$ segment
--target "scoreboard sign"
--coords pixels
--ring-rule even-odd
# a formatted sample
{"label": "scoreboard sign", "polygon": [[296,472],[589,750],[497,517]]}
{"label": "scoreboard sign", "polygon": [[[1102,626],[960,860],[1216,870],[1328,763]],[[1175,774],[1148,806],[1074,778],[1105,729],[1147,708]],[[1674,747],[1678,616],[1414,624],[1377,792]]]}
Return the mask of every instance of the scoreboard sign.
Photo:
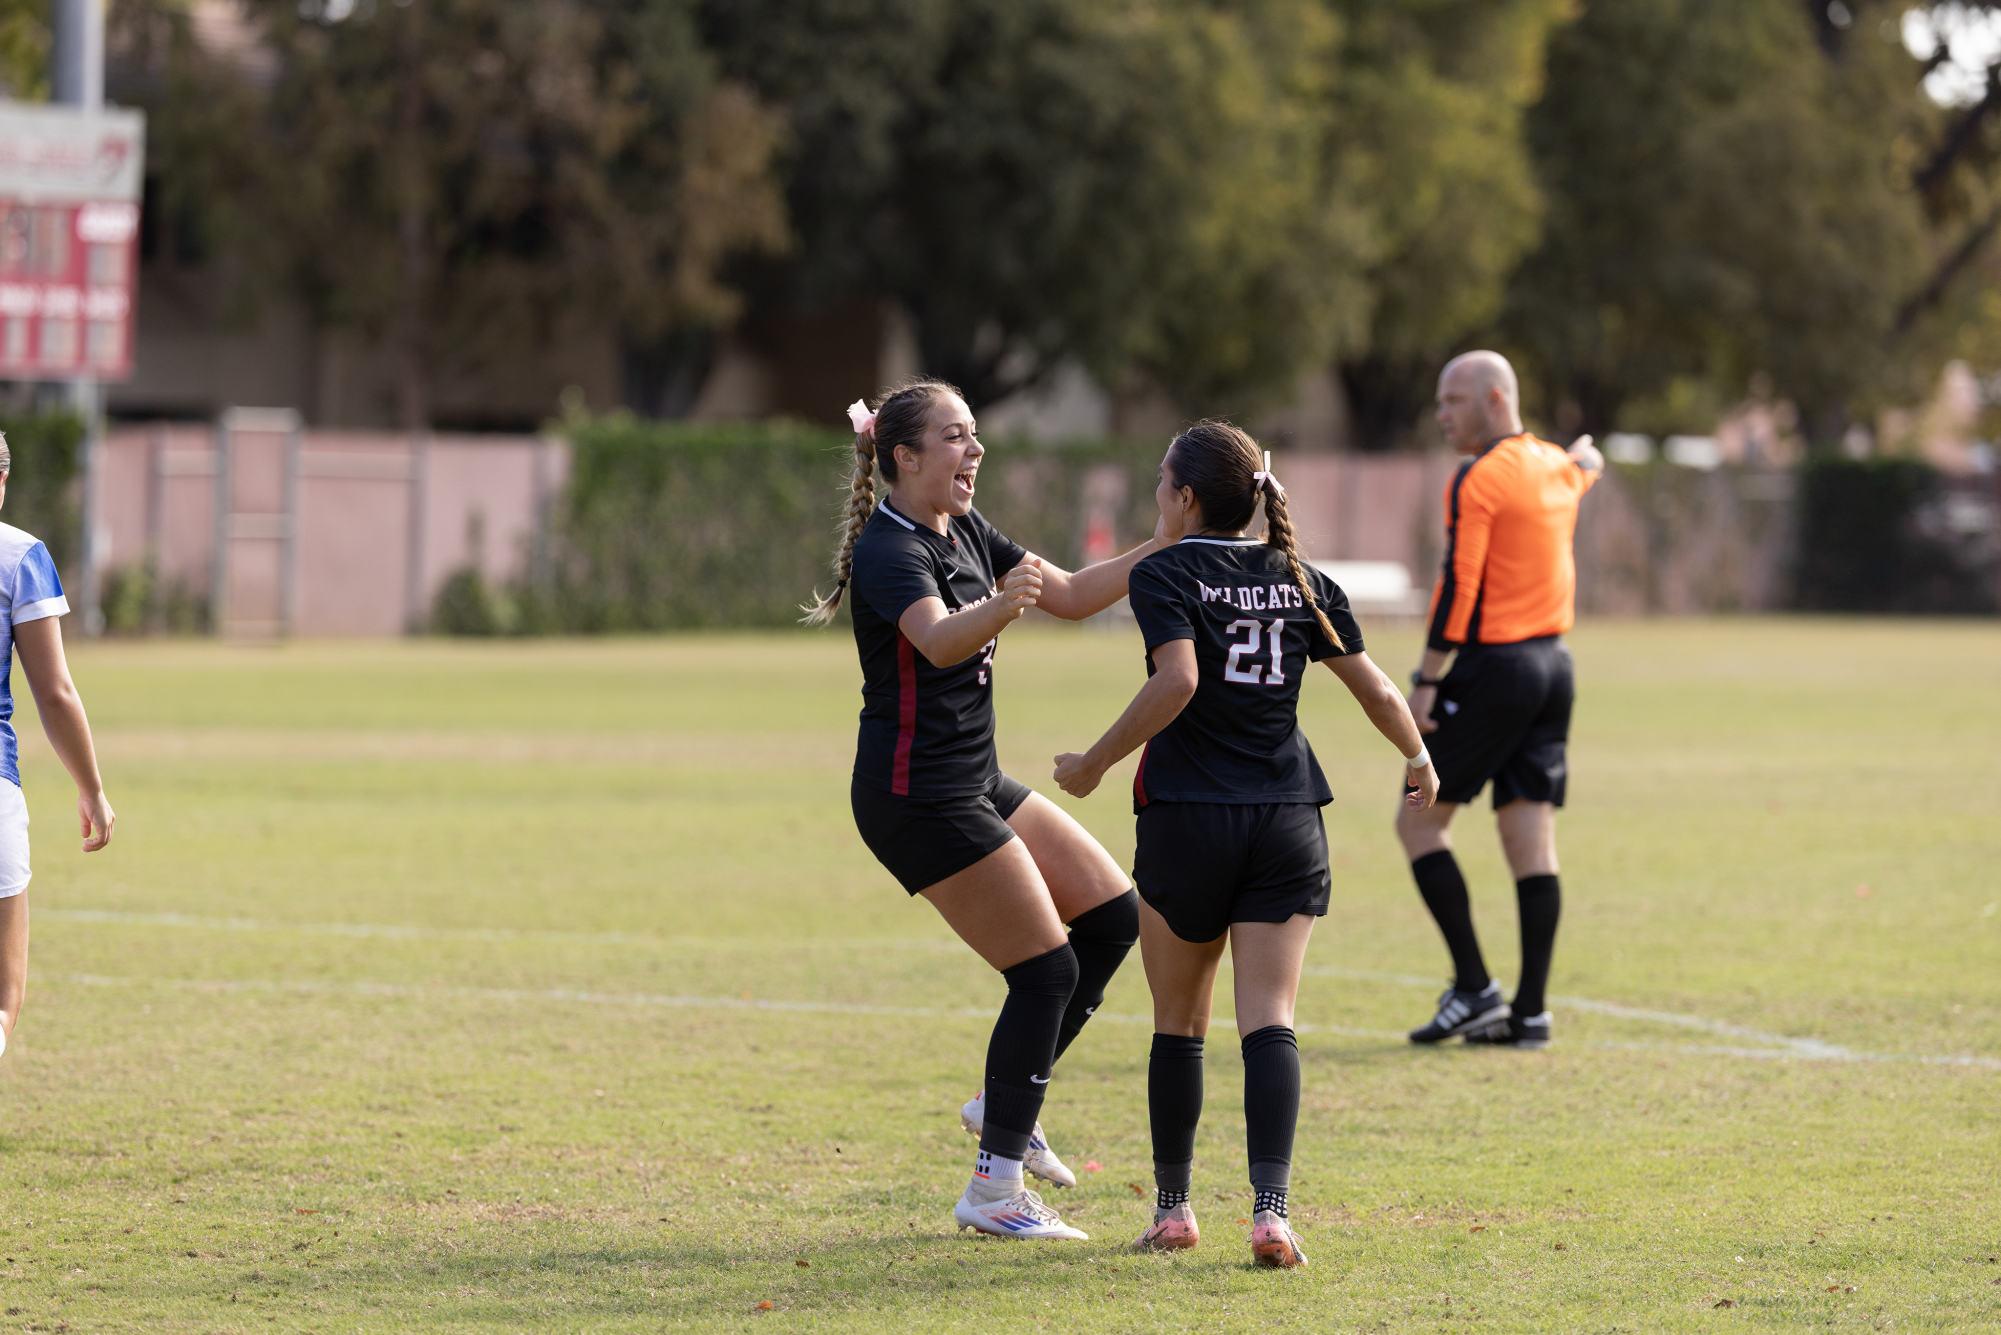
{"label": "scoreboard sign", "polygon": [[132,373],[139,211],[143,174],[144,116],[136,111],[0,102],[0,378],[48,380],[83,378],[120,381]]}

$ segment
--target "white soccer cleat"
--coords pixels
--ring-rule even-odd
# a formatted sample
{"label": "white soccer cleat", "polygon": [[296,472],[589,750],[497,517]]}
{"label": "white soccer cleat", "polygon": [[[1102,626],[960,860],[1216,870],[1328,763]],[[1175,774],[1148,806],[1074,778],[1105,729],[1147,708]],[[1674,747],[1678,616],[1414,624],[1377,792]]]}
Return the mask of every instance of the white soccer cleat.
{"label": "white soccer cleat", "polygon": [[975,1201],[970,1187],[954,1208],[955,1219],[961,1228],[1001,1237],[1031,1239],[1088,1240],[1088,1234],[1063,1223],[1056,1211],[1045,1204],[1036,1192],[1022,1188],[1012,1195],[988,1202]]}
{"label": "white soccer cleat", "polygon": [[[1043,1129],[1038,1120],[1031,1135],[1030,1145],[1023,1161],[1024,1170],[1056,1187],[1074,1187],[1077,1182],[1076,1175],[1056,1155],[1050,1147]],[[983,1132],[983,1090],[961,1108],[962,1129],[977,1137]]]}

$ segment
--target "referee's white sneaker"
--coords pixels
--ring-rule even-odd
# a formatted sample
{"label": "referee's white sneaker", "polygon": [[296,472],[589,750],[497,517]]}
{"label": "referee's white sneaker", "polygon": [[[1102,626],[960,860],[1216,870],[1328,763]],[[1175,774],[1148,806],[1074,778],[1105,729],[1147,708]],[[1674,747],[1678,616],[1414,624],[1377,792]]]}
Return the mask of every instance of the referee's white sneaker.
{"label": "referee's white sneaker", "polygon": [[1000,1237],[1034,1239],[1088,1240],[1088,1234],[1064,1223],[1056,1211],[1044,1203],[1037,1193],[1015,1184],[1011,1193],[1005,1186],[992,1190],[993,1199],[985,1199],[990,1192],[984,1183],[973,1181],[955,1207],[954,1214],[959,1227]]}
{"label": "referee's white sneaker", "polygon": [[[1075,1175],[1053,1152],[1038,1120],[1031,1135],[1029,1148],[1023,1160],[1024,1170],[1056,1187],[1074,1187],[1078,1181]],[[977,1137],[983,1130],[984,1094],[983,1090],[961,1108],[962,1129]]]}

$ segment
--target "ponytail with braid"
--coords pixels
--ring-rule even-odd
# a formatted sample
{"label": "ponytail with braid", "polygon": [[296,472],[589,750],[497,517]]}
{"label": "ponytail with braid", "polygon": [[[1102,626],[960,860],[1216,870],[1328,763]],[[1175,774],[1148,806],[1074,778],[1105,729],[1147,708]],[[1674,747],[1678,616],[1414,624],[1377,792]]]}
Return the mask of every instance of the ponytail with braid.
{"label": "ponytail with braid", "polygon": [[1318,602],[1298,554],[1294,531],[1285,494],[1268,472],[1258,483],[1264,497],[1267,530],[1266,542],[1286,558],[1291,574],[1322,631],[1336,648],[1346,652],[1340,636]]}
{"label": "ponytail with braid", "polygon": [[1254,440],[1244,431],[1226,422],[1202,421],[1182,432],[1170,448],[1169,463],[1174,483],[1193,489],[1207,526],[1227,533],[1248,528],[1260,495],[1264,498],[1267,527],[1266,542],[1286,558],[1290,572],[1322,632],[1338,650],[1346,647],[1318,601],[1298,554],[1295,533],[1282,489],[1260,465],[1262,456]]}
{"label": "ponytail with braid", "polygon": [[815,602],[801,605],[803,624],[818,626],[832,622],[853,574],[853,548],[873,514],[876,503],[875,476],[879,471],[883,481],[893,487],[897,476],[895,451],[900,445],[921,453],[933,401],[943,395],[959,395],[957,388],[941,380],[922,378],[904,382],[884,394],[875,406],[873,422],[854,436],[855,458],[842,537],[833,561],[838,583],[831,593],[822,598],[815,590]]}

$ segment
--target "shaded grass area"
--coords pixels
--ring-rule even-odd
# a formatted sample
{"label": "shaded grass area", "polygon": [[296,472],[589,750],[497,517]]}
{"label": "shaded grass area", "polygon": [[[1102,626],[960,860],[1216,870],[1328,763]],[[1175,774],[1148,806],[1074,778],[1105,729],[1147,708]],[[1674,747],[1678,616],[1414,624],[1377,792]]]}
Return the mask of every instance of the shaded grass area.
{"label": "shaded grass area", "polygon": [[[1444,960],[1386,829],[1396,764],[1329,677],[1314,677],[1303,708],[1338,801],[1327,812],[1338,889],[1301,996],[1305,1098],[1294,1192],[1313,1266],[1280,1276],[1246,1266],[1240,1066],[1227,1028],[1213,1035],[1195,1191],[1206,1244],[1176,1259],[1122,1253],[1146,1218],[1145,983],[1133,966],[1059,1071],[1044,1121],[1068,1161],[1103,1165],[1057,1203],[1093,1240],[1069,1247],[995,1244],[952,1233],[949,1213],[971,1158],[955,1108],[974,1089],[998,982],[867,857],[845,810],[857,677],[846,635],[714,636],[584,645],[92,645],[75,655],[122,819],[108,855],[76,854],[59,772],[38,739],[23,738],[37,849],[35,979],[28,1015],[0,1069],[0,1330],[589,1330],[843,1328],[1612,1330],[1994,1328],[2001,1305],[2001,1210],[1996,1207],[2001,825],[2001,631],[1982,625],[1756,621],[1588,626],[1574,637],[1583,684],[1563,842],[1568,903],[1552,991],[1625,1010],[1557,1009],[1558,1046],[1545,1054],[1411,1051],[1396,1035],[1425,1017]],[[1090,741],[1138,685],[1139,648],[1128,635],[1047,632],[1004,640],[998,682],[1004,765],[1047,793],[1048,756]],[[1483,810],[1470,811],[1459,840],[1495,971],[1513,973],[1513,903]],[[1123,860],[1132,830],[1118,775],[1074,810]],[[1774,1060],[1725,1025],[1891,1060]],[[1394,672],[1416,651],[1412,634],[1375,630],[1370,647]]]}

